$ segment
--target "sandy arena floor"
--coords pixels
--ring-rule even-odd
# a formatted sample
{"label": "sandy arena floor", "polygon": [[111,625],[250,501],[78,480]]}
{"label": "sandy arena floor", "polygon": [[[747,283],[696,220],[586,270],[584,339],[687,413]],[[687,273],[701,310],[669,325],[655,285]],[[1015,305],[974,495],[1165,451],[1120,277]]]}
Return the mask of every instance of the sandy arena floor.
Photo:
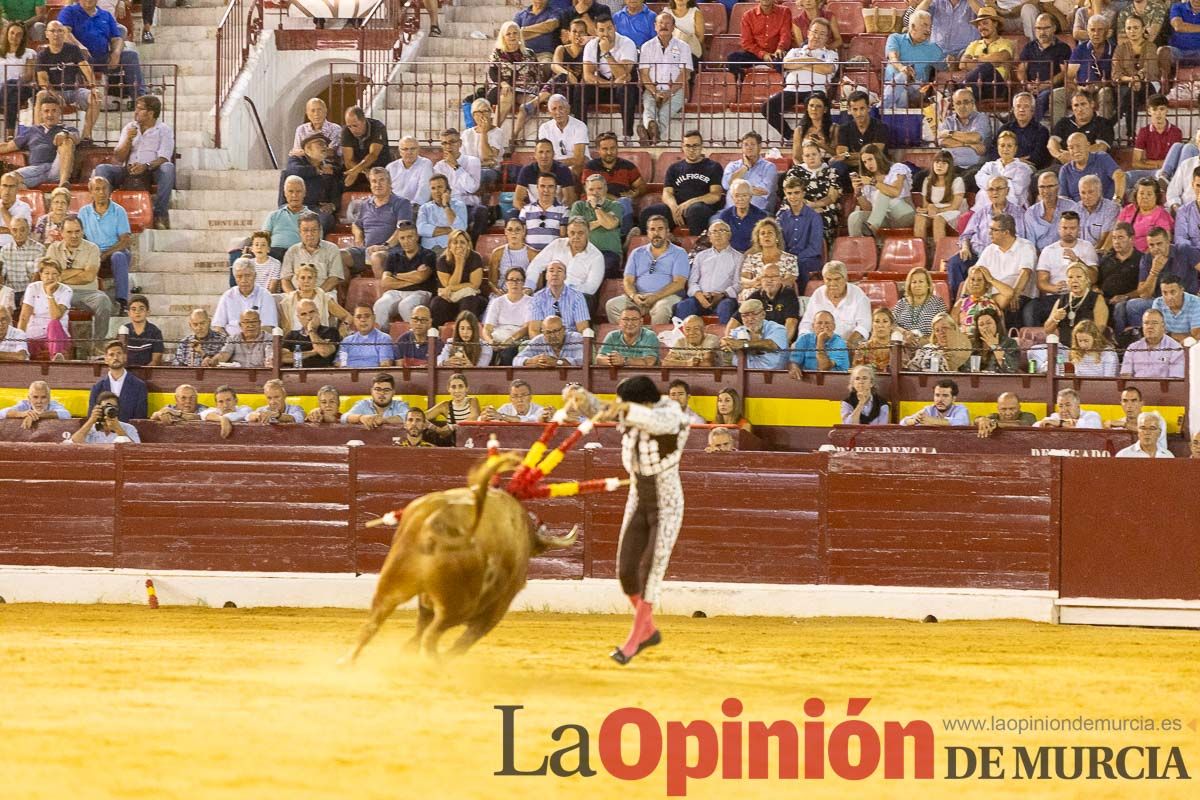
{"label": "sandy arena floor", "polygon": [[[877,620],[663,619],[664,645],[622,670],[604,656],[626,631],[625,618],[513,614],[463,661],[435,666],[401,654],[401,643],[412,630],[412,614],[396,615],[351,671],[334,667],[364,617],[360,612],[26,605],[0,605],[0,796],[15,800],[111,798],[291,800],[295,798],[665,798],[664,770],[641,782],[621,782],[602,771],[596,737],[606,714],[626,705],[643,705],[661,721],[704,719],[720,724],[722,699],[735,695],[746,705],[742,720],[804,720],[802,705],[808,696],[825,699],[827,730],[845,719],[846,697],[873,697],[862,718],[875,723],[924,719],[934,726],[938,754],[935,780],[896,782],[877,777],[856,784],[828,775],[823,781],[692,781],[689,798],[817,797],[1078,797],[1099,798],[1198,797],[1200,734],[1186,726],[1200,715],[1200,633],[1193,631],[1064,627],[1015,622],[920,624]],[[1163,745],[1181,747],[1192,781],[945,781],[945,746],[1017,745]],[[548,734],[557,726],[577,722],[590,730],[593,778],[494,777],[502,762],[500,703],[525,705],[517,718],[516,765],[527,769],[557,747]],[[947,733],[944,717],[1181,717],[1186,727],[1176,733]]]}

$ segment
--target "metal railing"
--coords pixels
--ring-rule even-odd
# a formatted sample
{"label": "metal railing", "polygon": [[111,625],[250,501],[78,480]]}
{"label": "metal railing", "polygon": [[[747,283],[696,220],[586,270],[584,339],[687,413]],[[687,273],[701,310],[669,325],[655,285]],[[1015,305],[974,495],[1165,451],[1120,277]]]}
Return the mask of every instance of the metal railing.
{"label": "metal railing", "polygon": [[[377,102],[371,113],[388,121],[389,129],[416,136],[423,144],[436,144],[442,128],[463,126],[463,102],[483,95],[494,101],[500,97],[495,66],[485,61],[422,62],[419,67],[400,72],[394,79],[382,81],[366,70],[360,70],[361,85],[346,90]],[[710,147],[737,147],[743,134],[752,129],[763,133],[769,144],[786,152],[793,143],[768,121],[768,103],[781,92],[809,93],[810,88],[789,88],[774,67],[764,64],[748,68],[740,82],[725,62],[702,62],[682,109],[672,116],[671,129],[660,136],[660,144],[674,146],[685,130],[700,129]],[[936,142],[929,136],[951,110],[949,95],[953,89],[973,85],[966,80],[967,70],[936,72],[925,86],[932,101],[935,118],[927,121],[921,110],[926,101],[918,100],[908,108],[890,106],[887,102],[899,89],[885,82],[885,66],[840,61],[837,76],[826,88],[835,122],[844,118],[846,95],[855,88],[866,89],[890,131],[892,147],[933,147]],[[569,81],[564,75],[552,73],[550,64],[506,65],[506,71],[517,68],[512,83],[522,103],[537,101],[538,111],[521,131],[516,131],[513,113],[504,121],[511,138],[526,146],[532,143],[538,123],[546,119],[545,102],[550,93],[562,93],[571,103],[573,115],[589,122],[593,134],[609,129],[620,134],[625,126],[622,101],[626,92],[638,97],[628,105],[635,125],[643,117],[639,86],[619,83],[613,91]],[[1000,65],[1010,68],[1010,80],[995,84],[975,84],[980,108],[998,121],[1009,118],[1010,97],[1028,88],[1015,80],[1017,62]],[[1145,122],[1145,94],[1132,94],[1123,98],[1112,90],[1113,116]],[[788,126],[798,126],[805,110],[794,95],[775,99]],[[1172,108],[1171,121],[1182,128],[1186,138],[1195,114],[1193,108]],[[1129,125],[1116,143],[1130,145],[1137,127]],[[1070,113],[1070,88],[1058,107]],[[1117,102],[1130,104],[1124,115]],[[1045,99],[1053,114],[1052,94]],[[1050,113],[1042,120],[1050,125]]]}
{"label": "metal railing", "polygon": [[263,0],[231,0],[216,31],[215,112],[214,141],[217,148],[221,147],[221,110],[231,94],[234,85],[248,59],[250,51],[257,43],[263,29]]}

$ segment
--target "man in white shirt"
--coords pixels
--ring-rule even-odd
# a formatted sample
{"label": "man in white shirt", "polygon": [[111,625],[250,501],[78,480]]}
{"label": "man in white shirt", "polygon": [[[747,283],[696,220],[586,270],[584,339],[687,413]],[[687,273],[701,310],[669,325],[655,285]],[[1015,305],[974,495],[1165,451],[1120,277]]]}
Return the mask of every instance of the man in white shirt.
{"label": "man in white shirt", "polygon": [[9,172],[0,178],[0,249],[12,243],[13,239],[9,232],[12,220],[19,217],[25,219],[33,228],[32,209],[28,204],[17,198],[17,191],[22,187],[22,181],[19,175],[14,172]]}
{"label": "man in white shirt", "polygon": [[799,330],[800,334],[813,332],[813,323],[818,312],[827,311],[833,315],[835,322],[835,332],[845,340],[849,346],[853,346],[870,335],[872,310],[870,300],[860,288],[848,282],[848,270],[843,261],[831,261],[826,263],[822,269],[823,286],[819,287],[811,297],[800,323]]}
{"label": "man in white shirt", "polygon": [[1116,453],[1115,458],[1174,458],[1173,454],[1165,447],[1165,440],[1162,434],[1165,429],[1166,422],[1159,413],[1155,411],[1143,412],[1137,414],[1136,425],[1137,440],[1132,444]]}
{"label": "man in white shirt", "polygon": [[1020,311],[1025,301],[1033,296],[1035,284],[1033,277],[1038,258],[1035,247],[1028,240],[1017,237],[1015,218],[1009,214],[998,214],[993,217],[990,224],[991,242],[982,252],[976,262],[976,266],[984,266],[995,279],[1006,284],[1014,290],[1008,305],[1000,310],[1015,314]]}
{"label": "man in white shirt", "polygon": [[0,306],[0,362],[15,361],[27,361],[29,357],[27,338],[24,331],[12,325],[12,315],[7,307]]}
{"label": "man in white shirt", "polygon": [[1082,428],[1090,428],[1099,429],[1104,427],[1098,412],[1080,409],[1080,398],[1078,392],[1070,387],[1058,391],[1056,398],[1056,411],[1046,418],[1035,423],[1033,427]]}
{"label": "man in white shirt", "polygon": [[239,258],[235,263],[233,269],[236,285],[224,292],[218,302],[211,324],[212,329],[231,337],[241,333],[240,317],[244,311],[257,311],[263,325],[269,329],[278,325],[278,312],[275,298],[264,289],[255,284],[256,272],[251,258]]}
{"label": "man in white shirt", "polygon": [[[633,40],[617,32],[612,19],[603,19],[596,22],[596,36],[585,45],[582,56],[584,87],[585,92],[583,106],[585,116],[590,109],[599,103],[612,103],[621,105],[625,140],[626,145],[634,144],[634,127],[639,101],[639,90],[637,77],[638,49]],[[571,162],[570,167],[577,172],[585,165],[586,157],[577,164]],[[556,150],[561,161],[566,155]]]}
{"label": "man in white shirt", "polygon": [[[1166,206],[1174,215],[1181,206],[1195,201],[1196,197],[1192,182],[1193,173],[1200,164],[1200,156],[1194,156],[1181,160],[1168,184],[1166,194]],[[1197,131],[1195,139],[1200,144],[1200,131]]]}
{"label": "man in white shirt", "polygon": [[790,49],[784,57],[782,64],[785,86],[784,91],[772,95],[761,107],[760,112],[770,125],[780,131],[786,144],[792,144],[793,132],[791,125],[784,119],[785,109],[790,111],[800,104],[807,103],[808,97],[815,91],[825,92],[837,69],[838,53],[827,46],[831,39],[831,26],[828,20],[818,17],[809,23],[807,44]]}
{"label": "man in white shirt", "polygon": [[147,94],[138,98],[134,107],[134,120],[123,127],[114,155],[117,164],[102,164],[95,167],[94,175],[107,179],[114,190],[118,189],[132,178],[151,181],[154,185],[153,214],[154,229],[169,230],[168,210],[171,194],[175,184],[175,167],[173,161],[175,146],[174,133],[170,126],[160,120],[162,101],[155,95]]}
{"label": "man in white shirt", "polygon": [[427,158],[420,155],[420,144],[414,137],[407,136],[400,139],[399,148],[400,158],[389,163],[386,168],[392,180],[392,190],[394,195],[409,200],[415,207],[430,200],[430,185],[429,180],[433,173],[433,163]]}
{"label": "man in white shirt", "polygon": [[589,239],[589,225],[582,217],[572,217],[568,220],[566,237],[556,239],[542,249],[530,263],[526,278],[526,291],[536,291],[541,274],[550,263],[558,261],[566,266],[566,284],[584,295],[590,311],[594,314],[599,289],[604,279],[605,267],[602,253]]}
{"label": "man in white shirt", "polygon": [[684,105],[685,91],[692,65],[690,48],[680,39],[674,38],[675,20],[669,13],[659,13],[655,19],[655,36],[642,45],[639,57],[639,71],[642,88],[643,116],[636,129],[641,146],[652,146],[667,137],[671,119],[679,114]]}
{"label": "man in white shirt", "polygon": [[470,219],[468,231],[474,241],[487,230],[490,223],[490,213],[488,207],[481,204],[478,194],[481,182],[481,163],[478,158],[462,152],[462,136],[457,129],[449,128],[441,133],[441,142],[443,158],[433,165],[433,173],[443,175],[449,182],[452,200],[458,199],[466,205]]}
{"label": "man in white shirt", "polygon": [[544,408],[540,405],[532,401],[532,390],[530,384],[522,379],[516,379],[510,385],[509,398],[510,402],[503,405],[498,409],[488,406],[482,409],[480,417],[484,421],[523,422],[542,422],[547,421],[553,409]]}
{"label": "man in white shirt", "polygon": [[1039,256],[1038,265],[1038,290],[1045,294],[1059,293],[1066,290],[1066,270],[1072,263],[1081,262],[1093,268],[1090,274],[1095,275],[1094,269],[1099,262],[1098,255],[1093,245],[1079,237],[1079,215],[1072,211],[1066,211],[1060,217],[1059,226],[1059,240],[1046,247]]}
{"label": "man in white shirt", "polygon": [[248,405],[238,405],[238,397],[235,389],[227,385],[222,385],[217,388],[214,394],[215,407],[208,409],[201,414],[201,420],[219,423],[221,427],[220,438],[228,438],[232,432],[232,423],[239,422],[245,422],[252,410]]}

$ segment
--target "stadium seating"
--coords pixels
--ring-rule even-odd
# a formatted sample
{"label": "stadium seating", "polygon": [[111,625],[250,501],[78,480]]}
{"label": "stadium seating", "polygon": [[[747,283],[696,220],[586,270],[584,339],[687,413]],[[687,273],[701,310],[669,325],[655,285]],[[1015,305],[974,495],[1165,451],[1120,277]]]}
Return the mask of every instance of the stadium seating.
{"label": "stadium seating", "polygon": [[879,261],[882,268],[898,271],[907,271],[915,267],[924,267],[926,263],[926,254],[924,240],[916,238],[890,239],[884,242]]}
{"label": "stadium seating", "polygon": [[942,271],[942,262],[951,258],[959,250],[958,239],[954,236],[946,236],[939,241],[934,249],[932,264],[931,269],[938,271]]}
{"label": "stadium seating", "polygon": [[899,297],[895,281],[877,281],[863,280],[856,284],[867,296],[870,300],[873,308],[885,307],[891,309],[898,301]]}
{"label": "stadium seating", "polygon": [[495,248],[499,247],[506,246],[507,240],[504,234],[492,234],[481,235],[476,242],[475,249],[486,263],[490,257]]}
{"label": "stadium seating", "polygon": [[734,105],[734,110],[742,112],[757,112],[769,97],[783,90],[783,77],[772,68],[757,67],[746,72],[739,96],[738,102]]}
{"label": "stadium seating", "polygon": [[151,227],[153,220],[153,210],[149,193],[143,190],[117,190],[112,193],[112,201],[122,206],[127,213],[131,230],[135,233],[139,233]]}
{"label": "stadium seating", "polygon": [[862,236],[846,236],[835,239],[830,259],[844,262],[852,275],[869,272],[875,269],[877,264],[877,252],[874,238]]}
{"label": "stadium seating", "polygon": [[712,112],[722,111],[733,106],[737,100],[738,92],[735,76],[727,71],[701,71],[697,76],[690,102],[685,103],[685,113]]}
{"label": "stadium seating", "polygon": [[372,307],[379,298],[381,293],[379,278],[358,277],[351,280],[347,291],[345,307],[351,310],[357,305],[364,304]]}
{"label": "stadium seating", "polygon": [[856,35],[863,34],[866,30],[862,14],[862,9],[865,4],[861,2],[851,2],[847,0],[835,0],[826,4],[826,9],[837,24],[839,32],[844,42]]}
{"label": "stadium seating", "polygon": [[723,3],[703,2],[697,4],[705,19],[706,28],[709,36],[725,34],[728,28],[728,13]]}

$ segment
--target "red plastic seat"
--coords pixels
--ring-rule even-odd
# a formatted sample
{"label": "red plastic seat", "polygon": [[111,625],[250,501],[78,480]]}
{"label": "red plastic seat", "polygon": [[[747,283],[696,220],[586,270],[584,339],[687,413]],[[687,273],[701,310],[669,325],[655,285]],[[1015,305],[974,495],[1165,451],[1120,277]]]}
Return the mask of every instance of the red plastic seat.
{"label": "red plastic seat", "polygon": [[139,233],[151,227],[153,220],[153,211],[151,199],[149,192],[142,190],[133,191],[125,190],[119,190],[112,193],[112,201],[122,206],[127,213],[131,230],[135,233]]}
{"label": "red plastic seat", "polygon": [[740,37],[736,35],[718,35],[710,38],[705,44],[705,48],[703,52],[703,61],[723,63],[727,61],[729,54],[741,49]]}
{"label": "red plastic seat", "polygon": [[827,4],[826,8],[830,15],[836,22],[843,42],[847,41],[850,37],[864,33],[866,29],[861,10],[865,6],[865,2],[851,2],[847,0],[836,0]]}
{"label": "red plastic seat", "polygon": [[352,233],[336,232],[331,232],[324,238],[336,245],[340,249],[345,249],[354,246],[354,238]]}
{"label": "red plastic seat", "polygon": [[783,90],[783,77],[772,68],[756,68],[746,72],[737,103],[733,109],[743,112],[756,112],[772,95]]}
{"label": "red plastic seat", "polygon": [[941,298],[948,309],[953,305],[950,295],[947,281],[935,280],[932,283],[934,294]]}
{"label": "red plastic seat", "polygon": [[727,28],[729,34],[740,36],[742,17],[752,9],[757,8],[756,4],[738,2],[733,8],[729,16]]}
{"label": "red plastic seat", "polygon": [[654,182],[659,184],[663,183],[666,173],[670,166],[676,162],[685,159],[679,150],[661,153],[656,160]]}
{"label": "red plastic seat", "polygon": [[717,2],[705,2],[697,4],[704,17],[706,28],[710,36],[721,35],[726,33],[728,29],[728,13],[724,4]]}
{"label": "red plastic seat", "polygon": [[503,234],[494,234],[490,233],[481,235],[476,242],[475,249],[479,254],[485,263],[489,260],[493,251],[498,247],[502,247],[507,245],[507,237]]}
{"label": "red plastic seat", "polygon": [[25,153],[21,151],[0,154],[0,163],[7,164],[14,168],[18,168],[27,166],[27,158]]}
{"label": "red plastic seat", "polygon": [[408,331],[410,327],[409,323],[402,321],[395,321],[389,324],[389,337],[394,341]]}
{"label": "red plastic seat", "polygon": [[877,263],[877,252],[874,237],[856,236],[837,237],[829,260],[841,261],[847,265],[848,271],[852,274],[861,274],[875,270]]}
{"label": "red plastic seat", "polygon": [[924,267],[926,263],[926,254],[924,240],[917,238],[889,239],[884,242],[879,261],[881,269],[906,272],[915,267]]}
{"label": "red plastic seat", "polygon": [[356,306],[361,305],[373,306],[381,295],[380,280],[375,278],[360,277],[351,279],[347,292],[345,307],[352,311]]}
{"label": "red plastic seat", "polygon": [[1016,339],[1020,350],[1023,354],[1029,349],[1035,346],[1045,344],[1046,340],[1046,335],[1045,330],[1041,327],[1023,327],[1019,329]]}
{"label": "red plastic seat", "polygon": [[[32,219],[35,223],[42,215],[46,213],[46,208],[44,196],[41,192],[34,189],[22,189],[17,191],[17,199],[21,200],[28,204],[32,211]],[[131,226],[132,224],[132,214],[131,216]]]}
{"label": "red plastic seat", "polygon": [[869,69],[875,69],[875,65],[884,64],[884,53],[887,36],[883,35],[862,34],[851,38],[845,52],[845,61],[857,56],[866,56],[870,63]]}
{"label": "red plastic seat", "polygon": [[950,259],[959,250],[958,239],[954,236],[946,236],[939,241],[935,247],[933,256],[932,269],[936,271],[942,271],[942,262]]}
{"label": "red plastic seat", "polygon": [[649,236],[646,235],[628,236],[627,238],[625,248],[625,258],[628,259],[633,251],[637,248],[645,245],[649,243]]}
{"label": "red plastic seat", "polygon": [[81,181],[88,181],[97,166],[103,164],[111,163],[113,158],[113,149],[100,147],[87,147],[78,149],[76,157],[76,173]]}
{"label": "red plastic seat", "polygon": [[873,309],[883,307],[892,308],[900,298],[894,281],[870,281],[864,280],[855,284],[869,297]]}
{"label": "red plastic seat", "polygon": [[697,76],[691,99],[684,107],[690,112],[710,112],[723,111],[737,102],[737,88],[735,75],[726,71],[713,71],[709,72],[700,72]]}
{"label": "red plastic seat", "polygon": [[[611,299],[624,295],[623,282],[621,279],[607,279],[603,281],[598,294],[598,301],[597,306],[603,318],[605,305]],[[598,336],[597,343],[603,339]]]}
{"label": "red plastic seat", "polygon": [[643,180],[650,183],[653,171],[653,157],[651,153],[645,150],[629,149],[622,149],[619,156],[634,164],[641,176]]}
{"label": "red plastic seat", "polygon": [[349,209],[352,203],[369,196],[369,192],[345,192],[342,196],[341,202],[338,213],[338,220],[346,223],[350,223]]}

